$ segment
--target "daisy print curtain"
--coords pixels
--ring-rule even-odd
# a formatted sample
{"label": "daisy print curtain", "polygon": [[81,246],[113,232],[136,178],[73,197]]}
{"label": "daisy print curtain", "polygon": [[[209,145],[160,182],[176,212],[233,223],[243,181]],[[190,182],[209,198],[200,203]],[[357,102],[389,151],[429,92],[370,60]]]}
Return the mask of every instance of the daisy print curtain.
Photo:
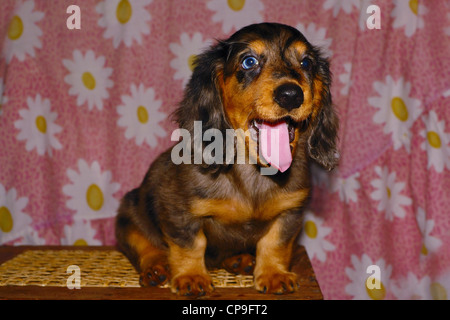
{"label": "daisy print curtain", "polygon": [[[446,0],[320,0],[316,1],[266,0],[88,0],[84,1],[2,0],[0,4],[0,245],[114,245],[114,219],[120,198],[139,183],[151,162],[172,144],[170,137],[176,125],[169,119],[192,72],[194,57],[217,39],[225,38],[247,24],[269,21],[288,24],[298,29],[330,58],[334,81],[332,88],[333,101],[340,117],[340,166],[330,174],[313,165],[313,198],[304,216],[304,229],[299,241],[305,246],[326,299],[450,299],[450,293],[450,113],[450,6]],[[81,10],[80,29],[67,28],[67,6],[76,4]],[[369,28],[367,23],[374,11],[366,9],[371,5],[379,7],[380,29]]]}

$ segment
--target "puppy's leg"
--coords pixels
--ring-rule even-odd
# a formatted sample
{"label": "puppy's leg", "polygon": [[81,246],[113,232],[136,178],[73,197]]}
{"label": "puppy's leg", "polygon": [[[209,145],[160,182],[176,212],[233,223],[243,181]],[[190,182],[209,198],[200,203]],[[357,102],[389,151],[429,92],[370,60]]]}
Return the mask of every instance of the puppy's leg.
{"label": "puppy's leg", "polygon": [[[140,282],[142,286],[152,286],[161,285],[169,281],[170,277],[167,258],[167,245],[163,242],[162,237],[156,228],[149,219],[143,219],[139,214],[138,206],[140,198],[139,195],[139,189],[134,189],[125,195],[119,208],[115,226],[116,238],[119,249],[126,255],[135,268],[140,274]],[[139,229],[138,225],[142,226]]]}
{"label": "puppy's leg", "polygon": [[[254,272],[255,282],[255,286],[257,290],[263,293],[270,293],[281,294],[294,292],[298,287],[297,275],[289,270],[292,254],[293,244],[296,238],[295,230],[284,230],[285,222],[281,217],[276,219],[265,235],[260,240],[257,244],[256,263]],[[285,231],[289,236],[286,237]],[[293,233],[293,235],[288,234]]]}
{"label": "puppy's leg", "polygon": [[194,238],[191,244],[187,246],[181,246],[172,241],[168,241],[169,247],[169,262],[172,274],[172,279],[171,288],[172,292],[182,295],[188,295],[199,296],[204,295],[213,291],[213,287],[211,279],[206,268],[204,258],[207,241],[203,231],[200,230]]}
{"label": "puppy's leg", "polygon": [[137,258],[138,270],[140,270],[140,283],[143,287],[162,285],[169,281],[170,277],[170,273],[166,251],[158,248],[152,244],[150,242],[143,234],[136,230],[133,230],[129,232],[127,239],[129,247],[130,247],[135,251]]}

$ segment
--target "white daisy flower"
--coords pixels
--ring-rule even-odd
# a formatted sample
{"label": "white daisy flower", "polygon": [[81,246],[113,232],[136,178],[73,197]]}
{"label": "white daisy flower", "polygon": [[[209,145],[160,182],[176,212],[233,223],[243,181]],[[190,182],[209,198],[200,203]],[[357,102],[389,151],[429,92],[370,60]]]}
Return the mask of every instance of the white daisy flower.
{"label": "white daisy flower", "polygon": [[112,195],[120,189],[120,184],[111,181],[112,175],[110,171],[101,171],[99,163],[95,160],[90,166],[81,158],[78,162],[78,172],[71,169],[67,169],[67,175],[71,182],[63,187],[63,193],[71,198],[66,202],[66,206],[76,212],[74,218],[75,220],[84,219],[94,219],[114,217],[120,202]]}
{"label": "white daisy flower", "polygon": [[338,171],[336,171],[331,182],[331,187],[330,185],[331,192],[339,192],[339,197],[342,202],[349,203],[350,201],[357,202],[358,201],[356,190],[360,189],[360,183],[357,181],[360,175],[358,172],[352,175],[347,178],[343,178],[338,175]]}
{"label": "white daisy flower", "polygon": [[3,105],[7,103],[8,101],[7,95],[6,97],[4,94],[5,88],[4,83],[2,78],[0,78],[0,116],[2,115],[3,111]]}
{"label": "white daisy flower", "polygon": [[450,97],[450,89],[447,89],[449,90],[444,91],[442,95],[444,96],[442,97]]}
{"label": "white daisy flower", "polygon": [[371,181],[371,185],[377,189],[371,193],[370,197],[374,200],[379,202],[377,209],[379,211],[385,211],[385,219],[392,221],[395,216],[399,218],[404,218],[406,214],[405,208],[402,206],[408,206],[412,204],[411,198],[401,194],[405,186],[405,182],[396,182],[396,173],[394,172],[389,173],[387,166],[383,168],[376,166],[375,171],[381,179],[375,179]]}
{"label": "white daisy flower", "polygon": [[180,37],[180,43],[171,43],[169,47],[171,51],[176,57],[170,63],[171,67],[176,70],[174,77],[175,80],[181,79],[183,87],[186,85],[190,78],[194,67],[194,63],[195,57],[203,51],[203,50],[211,45],[211,40],[202,40],[202,36],[199,32],[195,32],[191,39],[187,33],[182,33]]}
{"label": "white daisy flower", "polygon": [[63,80],[70,85],[69,94],[72,95],[77,96],[77,105],[80,106],[87,102],[89,110],[92,110],[95,105],[100,112],[103,108],[103,100],[109,98],[109,94],[107,89],[113,87],[113,81],[109,79],[114,69],[108,67],[104,67],[105,63],[105,57],[101,56],[97,58],[92,50],[87,51],[85,56],[78,50],[73,51],[73,60],[64,59],[61,63],[71,72]]}
{"label": "white daisy flower", "polygon": [[324,226],[323,219],[317,217],[310,211],[306,211],[305,214],[303,224],[303,231],[300,239],[300,243],[306,248],[308,255],[312,260],[315,256],[321,262],[326,262],[326,252],[335,250],[335,246],[324,238],[331,233],[332,229]]}
{"label": "white daisy flower", "polygon": [[79,220],[75,221],[72,225],[66,225],[64,228],[64,238],[61,239],[61,245],[85,246],[90,245],[101,245],[100,241],[94,238],[96,233],[96,230],[92,228],[90,221],[82,219],[84,220]]}
{"label": "white daisy flower", "polygon": [[429,116],[425,115],[422,118],[425,125],[425,130],[421,130],[419,135],[426,139],[421,145],[421,149],[427,151],[428,161],[428,168],[434,167],[437,172],[442,172],[446,166],[450,171],[450,134],[445,132],[445,120],[439,121],[436,111],[430,111]]}
{"label": "white daisy flower", "polygon": [[17,197],[17,192],[15,188],[11,188],[10,190],[6,190],[4,186],[0,183],[0,244],[3,244],[21,237],[30,232],[32,219],[31,217],[23,212],[28,203],[28,197]]}
{"label": "white daisy flower", "polygon": [[326,57],[331,57],[333,53],[330,47],[332,42],[332,38],[326,38],[326,30],[324,27],[316,29],[315,23],[311,23],[306,27],[300,22],[296,27],[305,37],[311,44],[320,48],[323,53]]}
{"label": "white daisy flower", "polygon": [[118,48],[122,40],[126,46],[130,47],[135,39],[138,44],[142,45],[142,35],[146,35],[150,34],[150,26],[151,14],[144,8],[152,2],[152,0],[106,0],[97,4],[96,9],[97,13],[101,14],[101,17],[98,22],[98,25],[106,29],[104,32],[103,37],[106,39],[112,38],[114,48]]}
{"label": "white daisy flower", "polygon": [[35,55],[35,48],[42,49],[42,43],[40,39],[43,33],[42,31],[36,23],[43,19],[45,13],[37,11],[33,12],[35,5],[34,0],[29,0],[25,2],[17,2],[19,7],[16,7],[14,15],[9,22],[5,39],[3,43],[3,54],[8,64],[14,56],[20,61],[24,61],[27,55],[34,57]]}
{"label": "white daisy flower", "polygon": [[[351,256],[352,267],[344,269],[351,282],[345,287],[345,292],[350,295],[351,295],[354,300],[381,300],[385,299],[388,293],[387,288],[389,288],[389,284],[392,271],[392,265],[387,265],[384,259],[380,259],[374,263],[373,263],[371,259],[367,254],[363,254],[360,259],[355,255]],[[379,270],[379,274],[372,269],[367,270],[369,266],[374,266]]]}
{"label": "white daisy flower", "polygon": [[212,21],[217,23],[222,22],[222,29],[225,34],[230,33],[233,29],[237,30],[249,24],[258,23],[263,21],[263,17],[262,13],[264,9],[264,6],[261,0],[210,0],[207,4],[207,8],[215,12],[212,17]]}
{"label": "white daisy flower", "polygon": [[168,117],[165,113],[158,111],[162,104],[161,100],[156,100],[154,89],[152,88],[145,89],[143,84],[140,84],[137,88],[133,83],[131,86],[131,96],[125,95],[121,96],[122,104],[116,108],[120,116],[117,123],[120,126],[126,128],[125,133],[125,138],[130,139],[135,138],[136,144],[140,146],[145,141],[150,147],[157,147],[157,137],[166,137],[166,132],[164,129],[159,123]]}
{"label": "white daisy flower", "polygon": [[421,254],[423,257],[427,256],[431,252],[436,252],[443,242],[439,239],[431,235],[435,224],[434,220],[430,219],[426,219],[426,214],[424,209],[418,206],[417,212],[416,219],[421,233],[423,238],[423,242],[421,250]]}
{"label": "white daisy flower", "polygon": [[385,134],[392,134],[392,138],[395,150],[399,150],[403,145],[409,153],[410,151],[410,128],[422,112],[420,100],[410,97],[411,83],[405,82],[402,77],[398,81],[394,81],[392,77],[388,75],[384,83],[376,81],[373,85],[374,90],[380,95],[368,98],[368,103],[373,107],[378,109],[373,118],[373,121],[378,124],[384,124],[383,130]]}
{"label": "white daisy flower", "polygon": [[25,245],[42,246],[47,244],[45,239],[40,237],[38,231],[37,231],[33,229],[29,228],[27,232],[23,235],[21,239],[17,241],[14,241],[14,245]]}
{"label": "white daisy flower", "polygon": [[344,86],[341,88],[340,93],[343,95],[348,95],[350,87],[351,87],[352,83],[351,77],[352,67],[352,63],[350,62],[346,63],[344,63],[344,70],[345,72],[340,74],[339,77],[338,76],[340,82],[343,83]]}
{"label": "white daisy flower", "polygon": [[47,152],[51,157],[53,149],[61,150],[62,146],[55,135],[61,132],[62,128],[55,123],[57,117],[57,113],[51,111],[51,104],[49,99],[42,99],[39,93],[34,100],[30,97],[27,98],[28,109],[23,109],[19,110],[19,115],[22,117],[14,123],[15,128],[21,130],[16,138],[20,141],[26,140],[26,150],[30,151],[36,148],[38,154],[43,155]]}
{"label": "white daisy flower", "polygon": [[432,280],[429,287],[429,291],[431,296],[431,299],[436,300],[449,300],[450,298],[450,271],[448,268],[447,271],[438,276],[436,279]]}
{"label": "white daisy flower", "polygon": [[409,272],[406,278],[402,278],[396,281],[391,284],[391,290],[393,294],[397,299],[402,300],[427,300],[431,298],[429,291],[429,287],[431,283],[430,277],[426,276],[419,280],[416,275],[411,272]]}
{"label": "white daisy flower", "polygon": [[359,9],[360,4],[360,0],[326,0],[323,4],[323,8],[326,10],[333,8],[333,16],[336,17],[341,9],[347,14],[351,13],[353,5],[354,6]]}
{"label": "white daisy flower", "polygon": [[397,0],[394,2],[395,6],[390,16],[394,18],[393,28],[400,28],[405,27],[405,34],[407,37],[411,37],[417,29],[421,29],[424,28],[424,20],[422,16],[428,12],[428,9],[424,6],[422,1],[419,5],[419,0]]}

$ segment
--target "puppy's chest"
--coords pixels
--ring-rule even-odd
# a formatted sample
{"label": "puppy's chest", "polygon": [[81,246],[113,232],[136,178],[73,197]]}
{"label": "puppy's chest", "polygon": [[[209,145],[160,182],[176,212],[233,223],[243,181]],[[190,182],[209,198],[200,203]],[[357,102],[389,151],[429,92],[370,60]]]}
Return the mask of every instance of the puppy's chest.
{"label": "puppy's chest", "polygon": [[227,224],[242,223],[253,220],[266,221],[271,220],[285,211],[300,208],[303,204],[308,196],[309,192],[308,188],[290,191],[286,191],[279,188],[268,188],[265,190],[258,185],[247,187],[242,186],[240,187],[223,180],[215,193],[212,189],[207,197],[196,197],[191,201],[190,210],[191,214],[200,217],[214,218],[220,222]]}

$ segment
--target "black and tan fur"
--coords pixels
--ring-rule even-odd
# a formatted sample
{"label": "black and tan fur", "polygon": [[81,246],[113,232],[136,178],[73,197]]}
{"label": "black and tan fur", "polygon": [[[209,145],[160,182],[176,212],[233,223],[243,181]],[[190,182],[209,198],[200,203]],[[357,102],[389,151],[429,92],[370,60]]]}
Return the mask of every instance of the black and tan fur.
{"label": "black and tan fur", "polygon": [[[302,225],[302,209],[308,200],[310,188],[309,165],[311,159],[331,170],[336,164],[336,138],[338,120],[332,108],[330,89],[331,78],[328,61],[294,28],[279,24],[266,23],[246,26],[224,41],[220,41],[197,58],[192,77],[186,88],[184,98],[174,114],[179,125],[193,133],[194,120],[202,121],[204,131],[210,128],[220,129],[224,134],[226,129],[247,129],[252,119],[271,121],[288,118],[295,126],[295,137],[291,143],[293,162],[287,172],[261,176],[260,169],[263,163],[253,164],[174,164],[171,160],[171,149],[160,155],[151,166],[140,186],[126,194],[121,203],[116,223],[116,234],[118,245],[140,273],[142,286],[159,285],[170,281],[172,291],[182,295],[202,295],[212,292],[213,286],[206,268],[223,267],[234,273],[253,273],[257,290],[266,293],[288,293],[297,290],[297,277],[290,270],[292,251]],[[287,83],[300,87],[303,94],[302,104],[294,108],[283,108],[274,97],[277,88]],[[258,59],[259,64],[250,70],[242,69],[242,60],[250,55]]]}

